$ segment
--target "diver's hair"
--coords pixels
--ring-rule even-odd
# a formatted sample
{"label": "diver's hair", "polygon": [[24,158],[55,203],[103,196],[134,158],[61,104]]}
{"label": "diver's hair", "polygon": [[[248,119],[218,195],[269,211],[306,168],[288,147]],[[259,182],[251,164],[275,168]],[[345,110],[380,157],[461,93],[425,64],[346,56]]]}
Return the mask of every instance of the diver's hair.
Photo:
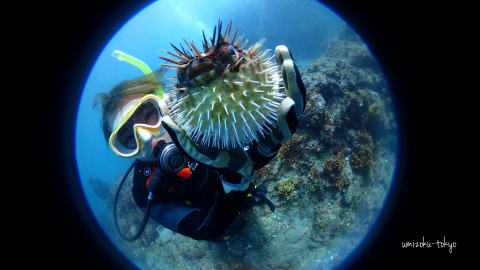
{"label": "diver's hair", "polygon": [[[102,108],[102,117],[101,124],[105,139],[108,142],[112,130],[111,123],[109,123],[107,118],[111,113],[116,111],[124,104],[126,99],[140,98],[148,94],[152,94],[161,84],[158,79],[156,80],[149,76],[144,76],[133,79],[124,81],[118,84],[108,93],[99,93],[94,96],[93,108],[101,104]],[[161,68],[154,72],[156,78],[161,78],[166,68]]]}

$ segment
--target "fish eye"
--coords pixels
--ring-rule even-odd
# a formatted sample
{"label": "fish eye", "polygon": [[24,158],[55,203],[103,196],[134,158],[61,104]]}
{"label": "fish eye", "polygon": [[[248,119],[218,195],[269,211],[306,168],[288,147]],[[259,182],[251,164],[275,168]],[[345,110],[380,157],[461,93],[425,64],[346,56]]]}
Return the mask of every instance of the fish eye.
{"label": "fish eye", "polygon": [[235,55],[236,53],[236,51],[234,47],[230,45],[229,50],[229,51],[231,55]]}

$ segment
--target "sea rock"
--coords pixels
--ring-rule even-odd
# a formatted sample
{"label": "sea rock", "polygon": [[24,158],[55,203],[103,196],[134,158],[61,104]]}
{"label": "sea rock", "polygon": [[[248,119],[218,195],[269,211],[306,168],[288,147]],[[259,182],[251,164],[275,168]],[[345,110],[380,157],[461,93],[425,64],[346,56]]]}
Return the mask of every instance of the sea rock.
{"label": "sea rock", "polygon": [[305,220],[296,219],[286,232],[283,238],[284,238],[285,242],[290,244],[294,244],[298,242],[305,236],[309,229],[307,223],[309,222]]}
{"label": "sea rock", "polygon": [[157,229],[156,228],[156,224],[150,220],[148,224],[146,226],[142,235],[140,239],[139,239],[142,244],[144,247],[148,247],[154,244],[156,240],[159,236],[159,233]]}
{"label": "sea rock", "polygon": [[171,241],[174,234],[171,230],[167,229],[163,229],[160,233],[159,237],[159,241],[164,244],[165,244]]}
{"label": "sea rock", "polygon": [[186,237],[182,236],[180,237],[175,237],[176,240],[179,239],[175,243],[179,253],[184,257],[189,260],[198,260],[204,257],[209,248],[208,242],[204,241],[199,241]]}

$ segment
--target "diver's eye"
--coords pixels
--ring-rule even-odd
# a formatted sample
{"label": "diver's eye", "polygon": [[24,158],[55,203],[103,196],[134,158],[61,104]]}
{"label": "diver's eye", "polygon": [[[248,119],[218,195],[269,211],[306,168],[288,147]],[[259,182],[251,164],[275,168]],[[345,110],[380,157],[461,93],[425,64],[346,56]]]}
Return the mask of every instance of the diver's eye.
{"label": "diver's eye", "polygon": [[153,111],[150,111],[145,115],[144,122],[149,125],[155,125],[158,121],[158,114],[157,112],[152,110]]}
{"label": "diver's eye", "polygon": [[134,149],[136,148],[136,144],[135,137],[133,133],[129,133],[119,137],[120,142],[128,149]]}

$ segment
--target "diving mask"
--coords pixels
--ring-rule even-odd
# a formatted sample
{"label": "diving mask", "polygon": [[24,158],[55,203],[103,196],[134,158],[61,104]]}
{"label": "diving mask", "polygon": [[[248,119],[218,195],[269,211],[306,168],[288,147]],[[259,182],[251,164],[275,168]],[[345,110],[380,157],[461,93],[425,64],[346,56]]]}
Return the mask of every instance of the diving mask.
{"label": "diving mask", "polygon": [[165,131],[162,127],[161,122],[162,116],[160,106],[161,99],[158,96],[151,94],[145,96],[136,102],[132,102],[126,105],[123,111],[118,114],[113,123],[114,129],[109,138],[109,145],[114,153],[122,157],[134,157],[141,153],[146,143],[151,143],[151,138],[162,136]]}

